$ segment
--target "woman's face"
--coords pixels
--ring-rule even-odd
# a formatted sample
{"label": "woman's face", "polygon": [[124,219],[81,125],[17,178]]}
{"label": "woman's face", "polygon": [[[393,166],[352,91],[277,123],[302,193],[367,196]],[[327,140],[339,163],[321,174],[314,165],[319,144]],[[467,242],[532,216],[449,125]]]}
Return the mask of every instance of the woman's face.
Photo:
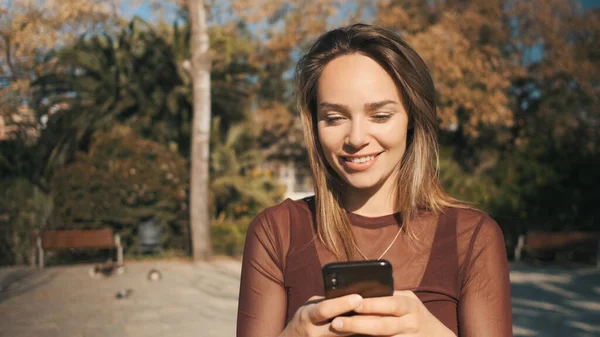
{"label": "woman's face", "polygon": [[395,173],[405,152],[407,135],[408,117],[402,104],[399,91],[393,80],[379,64],[367,56],[356,54],[339,56],[328,63],[325,67],[318,81],[317,104],[317,127],[320,144],[327,161],[343,180],[356,189],[378,189],[384,185],[389,192],[395,183]]}

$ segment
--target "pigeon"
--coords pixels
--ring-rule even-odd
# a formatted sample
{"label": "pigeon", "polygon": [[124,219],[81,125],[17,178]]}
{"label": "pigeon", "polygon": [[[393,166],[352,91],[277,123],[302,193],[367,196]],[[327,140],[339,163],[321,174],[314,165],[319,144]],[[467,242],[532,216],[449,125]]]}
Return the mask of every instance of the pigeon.
{"label": "pigeon", "polygon": [[120,275],[124,273],[125,269],[123,265],[119,265],[111,262],[108,262],[104,264],[98,264],[88,270],[88,273],[91,278],[109,277],[115,274]]}
{"label": "pigeon", "polygon": [[159,281],[162,279],[162,274],[156,269],[151,269],[148,273],[147,275],[147,279],[154,282]]}
{"label": "pigeon", "polygon": [[132,289],[125,289],[117,292],[116,297],[118,299],[123,299],[129,297],[133,291]]}

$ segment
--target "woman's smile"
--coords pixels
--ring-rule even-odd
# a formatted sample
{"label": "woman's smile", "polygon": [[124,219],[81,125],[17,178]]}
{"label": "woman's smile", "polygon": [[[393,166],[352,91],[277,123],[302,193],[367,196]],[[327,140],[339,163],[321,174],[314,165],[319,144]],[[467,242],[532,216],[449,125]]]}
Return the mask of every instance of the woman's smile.
{"label": "woman's smile", "polygon": [[341,156],[343,166],[350,171],[365,171],[374,165],[378,158],[378,156],[384,152],[380,152],[380,153],[361,155]]}

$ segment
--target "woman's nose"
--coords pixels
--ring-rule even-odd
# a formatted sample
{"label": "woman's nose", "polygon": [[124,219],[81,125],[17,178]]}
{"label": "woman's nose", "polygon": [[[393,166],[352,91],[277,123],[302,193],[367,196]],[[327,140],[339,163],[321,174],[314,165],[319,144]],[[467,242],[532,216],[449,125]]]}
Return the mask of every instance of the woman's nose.
{"label": "woman's nose", "polygon": [[368,144],[369,140],[368,129],[364,122],[360,120],[353,120],[350,126],[350,128],[345,140],[346,144],[354,148],[359,149],[363,147]]}

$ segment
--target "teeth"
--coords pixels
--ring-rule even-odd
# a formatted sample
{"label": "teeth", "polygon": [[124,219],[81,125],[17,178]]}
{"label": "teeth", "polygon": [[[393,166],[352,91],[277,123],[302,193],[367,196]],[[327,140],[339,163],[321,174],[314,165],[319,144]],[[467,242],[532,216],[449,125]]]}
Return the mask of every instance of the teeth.
{"label": "teeth", "polygon": [[347,161],[350,161],[356,163],[362,163],[373,160],[376,157],[374,156],[365,156],[367,157],[350,158],[346,158]]}

